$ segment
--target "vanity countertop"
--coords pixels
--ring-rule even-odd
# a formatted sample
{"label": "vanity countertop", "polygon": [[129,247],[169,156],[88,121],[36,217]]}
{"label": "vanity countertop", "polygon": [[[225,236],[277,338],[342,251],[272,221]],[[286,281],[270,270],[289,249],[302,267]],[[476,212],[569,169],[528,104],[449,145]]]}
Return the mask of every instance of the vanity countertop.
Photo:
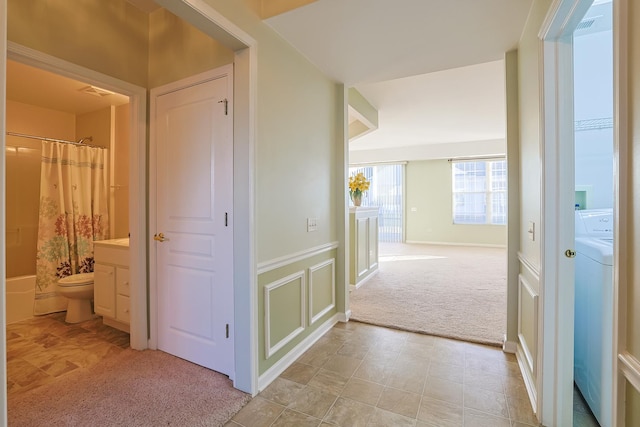
{"label": "vanity countertop", "polygon": [[129,238],[120,238],[118,239],[113,239],[97,241],[93,241],[94,245],[102,246],[110,246],[129,247]]}

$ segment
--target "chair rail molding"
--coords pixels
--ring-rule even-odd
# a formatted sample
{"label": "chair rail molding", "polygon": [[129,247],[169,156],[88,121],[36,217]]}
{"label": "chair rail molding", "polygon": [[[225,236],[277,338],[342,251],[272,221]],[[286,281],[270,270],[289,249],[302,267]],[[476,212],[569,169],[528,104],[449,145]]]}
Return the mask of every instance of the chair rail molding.
{"label": "chair rail molding", "polygon": [[296,252],[259,263],[257,267],[257,274],[259,275],[264,273],[287,265],[299,261],[312,257],[337,248],[339,245],[339,241],[332,242],[313,247]]}

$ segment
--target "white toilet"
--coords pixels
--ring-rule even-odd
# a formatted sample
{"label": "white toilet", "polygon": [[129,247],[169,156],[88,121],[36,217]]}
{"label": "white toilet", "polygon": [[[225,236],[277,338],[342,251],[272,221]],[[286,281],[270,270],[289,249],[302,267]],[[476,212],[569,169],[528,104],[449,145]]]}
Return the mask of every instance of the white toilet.
{"label": "white toilet", "polygon": [[68,304],[66,317],[65,319],[67,323],[77,323],[92,319],[93,317],[91,302],[94,296],[94,272],[89,273],[81,273],[65,277],[59,280],[57,289],[60,294],[69,299]]}

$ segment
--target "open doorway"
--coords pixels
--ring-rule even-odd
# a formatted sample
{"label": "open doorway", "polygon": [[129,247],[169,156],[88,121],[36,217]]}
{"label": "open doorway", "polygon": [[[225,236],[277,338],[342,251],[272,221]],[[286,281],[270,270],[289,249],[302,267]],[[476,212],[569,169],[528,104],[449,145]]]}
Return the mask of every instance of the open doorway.
{"label": "open doorway", "polygon": [[[96,83],[73,79],[10,59],[7,66],[6,140],[7,218],[7,319],[8,391],[10,395],[32,389],[80,368],[86,368],[129,347],[129,327],[130,319],[128,255],[129,210],[130,112],[130,97],[100,88]],[[98,303],[109,302],[111,311],[102,311],[98,317],[90,311],[84,318],[65,319],[65,312],[71,316],[67,298],[62,298],[47,284],[77,273],[91,274],[94,270],[109,267],[109,259],[94,256],[98,239],[105,254],[115,248],[120,258],[117,271],[120,286],[109,288]],[[61,180],[52,185],[53,176],[40,173],[42,169],[55,171],[54,164],[96,172],[71,183],[70,188],[77,189],[87,188],[91,213],[79,212],[76,218],[61,222],[52,217],[55,222],[47,233],[48,222],[38,212],[43,212],[41,186],[62,190]],[[80,236],[71,243],[68,250],[82,250],[83,265],[69,265],[65,268],[47,268],[48,256],[64,247],[53,243],[62,240],[69,225],[62,227],[69,221],[78,228]],[[80,210],[84,201],[80,198],[73,201],[71,210]],[[56,155],[43,155],[43,144]],[[92,215],[94,220],[88,225],[82,221]],[[86,349],[100,347],[91,355]],[[103,205],[99,207],[92,202],[99,199]],[[43,168],[44,163],[53,167]]]}
{"label": "open doorway", "polygon": [[576,192],[575,211],[575,311],[574,334],[574,423],[578,425],[609,427],[613,425],[613,355],[614,293],[613,289],[614,199],[613,70],[612,1],[600,1],[593,4],[575,30],[573,37],[574,64],[573,69],[574,86],[575,146],[575,188]]}
{"label": "open doorway", "polygon": [[[476,158],[409,161],[394,167],[403,169],[398,180],[389,179],[387,175],[375,172],[380,168],[390,168],[387,164],[351,167],[351,175],[360,172],[371,182],[368,197],[363,198],[363,206],[373,206],[378,216],[378,241],[376,248],[377,256],[374,271],[359,267],[360,256],[355,256],[356,272],[351,298],[352,319],[368,323],[498,346],[502,345],[506,322],[506,258],[505,241],[507,175],[505,158]],[[387,198],[380,197],[379,188],[397,190],[388,194],[400,193],[399,212],[406,210],[398,224],[404,233],[406,219],[406,239],[389,239]],[[350,215],[355,216],[353,235],[359,236],[362,232],[358,215],[363,215],[364,209],[352,207]],[[358,250],[362,244],[356,242]]]}
{"label": "open doorway", "polygon": [[[221,62],[235,64],[234,92],[237,96],[234,108],[234,164],[240,164],[234,175],[234,203],[238,205],[234,219],[235,223],[244,225],[242,233],[234,234],[234,249],[246,255],[234,262],[234,270],[240,272],[234,278],[236,317],[236,344],[239,348],[235,362],[237,372],[235,385],[244,390],[255,391],[257,380],[254,345],[256,308],[254,298],[255,239],[252,219],[254,210],[253,167],[254,123],[250,114],[256,103],[254,79],[256,74],[255,40],[211,8],[200,10],[184,7],[187,2],[173,2],[164,9],[152,2],[145,2],[152,10],[141,10],[126,1],[120,1],[116,6],[97,1],[75,5],[72,15],[66,8],[55,9],[55,18],[18,2],[12,2],[8,19],[9,32],[8,55],[10,59],[22,58],[25,63],[78,78],[96,86],[125,94],[131,98],[130,220],[131,336],[131,347],[135,349],[153,348],[153,318],[148,316],[149,307],[155,301],[149,301],[147,269],[148,251],[148,196],[146,192],[148,176],[146,157],[147,147],[146,128],[147,120],[146,87],[153,87],[215,67]],[[152,21],[162,30],[152,34],[156,43],[161,43],[162,49],[150,50],[148,25]],[[24,31],[23,19],[29,21],[36,30]],[[100,26],[101,31],[85,31],[88,24]],[[84,43],[74,43],[74,34],[81,34]],[[182,56],[198,61],[176,61]],[[157,12],[153,20],[148,15],[153,11]],[[33,46],[32,50],[18,43]],[[156,60],[151,67],[147,60]]]}
{"label": "open doorway", "polygon": [[[362,285],[358,283],[350,298],[352,319],[501,346],[504,341],[507,308],[506,257],[507,183],[505,123],[505,61],[494,61],[469,66],[382,82],[356,85],[354,89],[379,112],[377,129],[349,139],[351,173],[362,172],[372,183],[362,205],[379,206],[379,255],[378,272]],[[377,193],[378,187],[397,188],[398,221],[394,223],[398,232],[392,235],[386,227],[390,209]],[[376,168],[390,167],[394,164],[400,165],[401,185],[389,185],[384,174],[375,174]],[[484,108],[467,108],[480,101]]]}

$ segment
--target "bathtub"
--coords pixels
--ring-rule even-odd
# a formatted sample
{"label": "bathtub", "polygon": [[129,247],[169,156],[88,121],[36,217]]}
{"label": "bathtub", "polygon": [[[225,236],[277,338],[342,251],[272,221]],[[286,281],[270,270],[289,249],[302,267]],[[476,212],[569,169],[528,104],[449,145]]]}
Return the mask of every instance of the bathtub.
{"label": "bathtub", "polygon": [[36,275],[30,276],[19,276],[6,279],[6,318],[7,324],[9,324],[28,319],[33,317],[33,311],[35,295],[35,283]]}

